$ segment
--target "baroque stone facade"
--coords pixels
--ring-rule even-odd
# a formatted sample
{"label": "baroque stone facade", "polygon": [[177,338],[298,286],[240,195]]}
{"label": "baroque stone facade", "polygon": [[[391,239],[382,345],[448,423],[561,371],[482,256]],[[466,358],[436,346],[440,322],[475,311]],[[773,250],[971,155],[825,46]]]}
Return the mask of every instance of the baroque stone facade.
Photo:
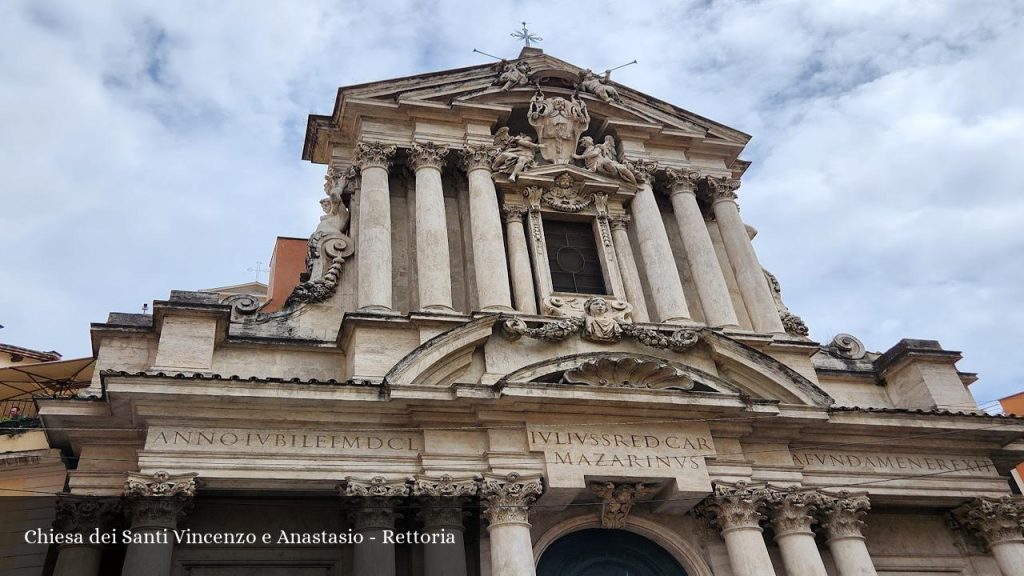
{"label": "baroque stone facade", "polygon": [[[76,398],[40,401],[40,413],[55,445],[77,460],[58,508],[64,526],[106,525],[111,512],[69,499],[92,494],[114,498],[121,525],[144,531],[285,533],[302,545],[126,544],[122,561],[100,547],[59,547],[54,574],[95,576],[100,565],[120,560],[123,574],[369,574],[383,576],[527,576],[566,573],[565,543],[581,542],[595,571],[625,566],[632,575],[653,574],[638,557],[660,563],[659,574],[718,576],[921,574],[1024,574],[1021,502],[1008,491],[1007,472],[1021,457],[1024,422],[980,413],[967,388],[974,376],[957,371],[958,354],[927,340],[904,340],[877,354],[846,333],[824,346],[782,301],[782,281],[763,269],[737,204],[758,185],[740,186],[748,163],[739,158],[750,136],[528,47],[516,60],[340,89],[332,116],[310,116],[302,158],[325,167],[324,214],[309,237],[302,276],[289,279],[290,299],[273,312],[255,300],[179,290],[153,304],[153,315],[116,314],[91,328],[98,361],[94,382]],[[597,550],[585,544],[592,531],[615,535]],[[392,541],[391,533],[416,534],[433,540]],[[309,532],[340,538],[312,541]]]}

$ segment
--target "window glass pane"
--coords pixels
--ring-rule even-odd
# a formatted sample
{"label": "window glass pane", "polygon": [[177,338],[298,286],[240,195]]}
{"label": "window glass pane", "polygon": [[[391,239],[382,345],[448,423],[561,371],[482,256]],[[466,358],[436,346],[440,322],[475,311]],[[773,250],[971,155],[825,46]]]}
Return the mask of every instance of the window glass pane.
{"label": "window glass pane", "polygon": [[543,223],[548,254],[548,260],[552,277],[553,289],[558,292],[597,294],[608,294],[601,267],[600,254],[597,247],[591,222],[568,222],[544,219]]}

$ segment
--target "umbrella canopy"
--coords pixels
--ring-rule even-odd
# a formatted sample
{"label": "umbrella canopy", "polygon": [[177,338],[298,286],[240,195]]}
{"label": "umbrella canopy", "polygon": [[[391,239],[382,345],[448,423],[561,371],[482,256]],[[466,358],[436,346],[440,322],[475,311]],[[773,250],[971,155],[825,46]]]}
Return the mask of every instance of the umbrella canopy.
{"label": "umbrella canopy", "polygon": [[24,415],[34,411],[33,399],[40,397],[54,398],[68,395],[77,389],[89,386],[92,378],[96,360],[91,357],[82,358],[29,364],[0,368],[0,403],[5,407],[0,417],[6,416],[10,406],[19,405]]}

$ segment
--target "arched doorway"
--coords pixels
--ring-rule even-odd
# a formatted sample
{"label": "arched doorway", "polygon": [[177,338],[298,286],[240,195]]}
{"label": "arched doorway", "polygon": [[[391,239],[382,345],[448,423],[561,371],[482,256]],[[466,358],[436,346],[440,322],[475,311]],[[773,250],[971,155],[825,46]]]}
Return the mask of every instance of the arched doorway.
{"label": "arched doorway", "polygon": [[557,540],[546,549],[540,559],[537,571],[538,576],[686,576],[686,572],[671,554],[657,544],[637,534],[623,530],[603,529],[585,529],[567,535]]}

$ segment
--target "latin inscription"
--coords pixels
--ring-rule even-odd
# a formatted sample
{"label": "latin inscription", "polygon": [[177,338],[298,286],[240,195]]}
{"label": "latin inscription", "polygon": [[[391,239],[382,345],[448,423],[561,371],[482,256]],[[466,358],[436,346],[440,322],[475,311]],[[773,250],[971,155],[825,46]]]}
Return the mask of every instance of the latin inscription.
{"label": "latin inscription", "polygon": [[149,431],[146,449],[178,449],[198,451],[260,452],[317,453],[325,454],[376,453],[398,454],[417,453],[422,443],[418,433],[331,432],[323,431],[264,431],[237,429],[188,429],[154,428]]}
{"label": "latin inscription", "polygon": [[828,471],[878,472],[912,476],[922,474],[941,476],[999,475],[990,459],[973,457],[911,455],[895,454],[879,454],[821,451],[803,451],[797,450],[792,453],[794,463],[808,469]]}

